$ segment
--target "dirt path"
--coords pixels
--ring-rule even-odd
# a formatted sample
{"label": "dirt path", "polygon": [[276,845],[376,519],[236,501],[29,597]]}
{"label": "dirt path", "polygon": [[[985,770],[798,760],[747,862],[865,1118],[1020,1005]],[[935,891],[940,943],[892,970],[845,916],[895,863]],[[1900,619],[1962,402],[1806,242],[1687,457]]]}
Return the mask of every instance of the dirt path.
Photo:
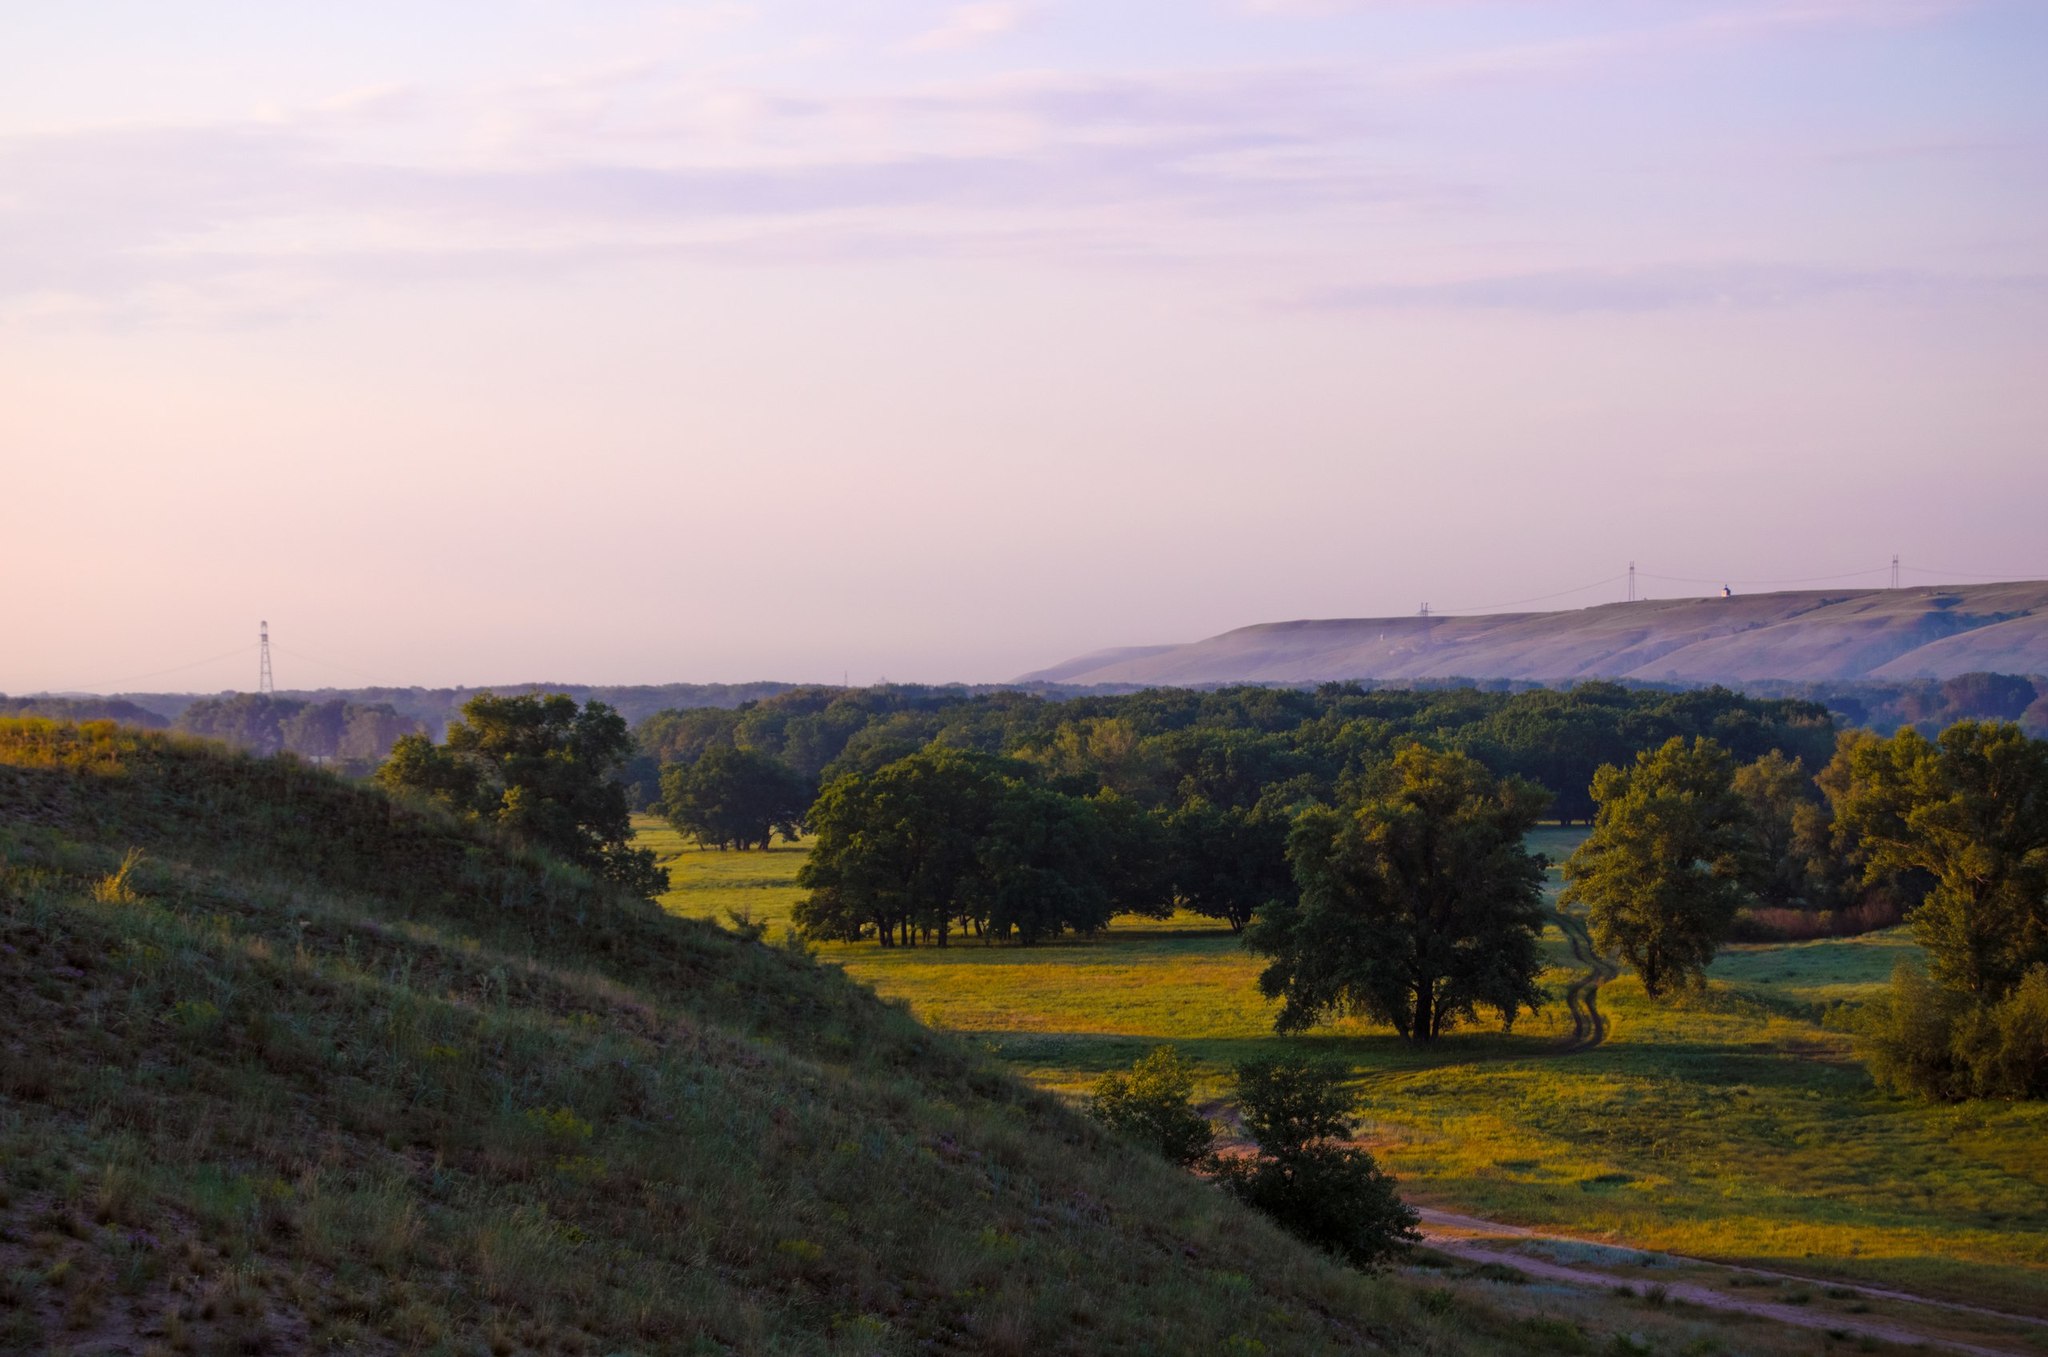
{"label": "dirt path", "polygon": [[1592,1049],[1607,1040],[1608,1020],[1599,1010],[1597,997],[1600,986],[1619,975],[1618,967],[1599,955],[1592,943],[1583,920],[1559,908],[1552,916],[1564,935],[1575,959],[1587,967],[1587,971],[1569,984],[1564,996],[1575,1030],[1562,1046],[1563,1053],[1574,1053]]}
{"label": "dirt path", "polygon": [[[1629,1252],[1628,1246],[1553,1234],[1427,1207],[1417,1208],[1425,1241],[1436,1250],[1475,1264],[1496,1264],[1536,1278],[1596,1289],[1658,1287],[1663,1297],[1726,1313],[1740,1314],[1798,1327],[1854,1334],[1903,1345],[1929,1344],[1950,1351],[1993,1357],[2039,1351],[2039,1344],[2015,1335],[2008,1346],[1990,1347],[1983,1343],[2004,1341],[1999,1337],[1973,1333],[1974,1342],[1942,1331],[1938,1324],[1916,1324],[1911,1317],[1859,1314],[1732,1295],[1711,1286],[1673,1279],[1648,1283],[1639,1275],[1608,1271],[1595,1264],[1572,1264],[1531,1256],[1514,1248],[1520,1242],[1545,1242]],[[2040,1319],[1878,1287],[1834,1282],[1756,1268],[1729,1266],[1695,1258],[1658,1252],[1656,1257],[1699,1271],[1792,1281],[1811,1286],[1837,1286],[1853,1291],[1858,1300],[1879,1300],[2034,1329],[2043,1327]]]}

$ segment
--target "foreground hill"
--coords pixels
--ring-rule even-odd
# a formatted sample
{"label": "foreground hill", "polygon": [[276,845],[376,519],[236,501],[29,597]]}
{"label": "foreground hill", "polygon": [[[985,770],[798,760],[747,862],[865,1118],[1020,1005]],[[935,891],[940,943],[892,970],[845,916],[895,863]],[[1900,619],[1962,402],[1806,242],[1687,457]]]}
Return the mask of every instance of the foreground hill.
{"label": "foreground hill", "polygon": [[1239,1352],[1580,1350],[1579,1341],[1400,1279],[1369,1280],[1306,1250],[1198,1181],[1106,1139],[1092,1124],[811,958],[607,893],[580,874],[424,810],[284,760],[258,760],[131,729],[0,720],[0,1350],[46,1352]]}
{"label": "foreground hill", "polygon": [[1557,680],[1598,677],[1686,683],[1937,678],[1969,672],[2048,673],[2048,581],[1870,591],[1798,591],[1723,598],[1649,600],[1562,612],[1460,617],[1311,620],[1250,626],[1189,644],[1104,651],[1027,675],[1020,682],[1188,685],[1442,678]]}

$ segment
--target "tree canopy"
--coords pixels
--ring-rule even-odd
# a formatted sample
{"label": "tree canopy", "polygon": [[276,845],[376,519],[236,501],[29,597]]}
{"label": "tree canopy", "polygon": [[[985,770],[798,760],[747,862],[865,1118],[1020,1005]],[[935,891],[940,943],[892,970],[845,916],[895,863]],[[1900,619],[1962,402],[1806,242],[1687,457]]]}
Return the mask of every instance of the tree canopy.
{"label": "tree canopy", "polygon": [[1749,893],[1744,883],[1757,873],[1748,811],[1734,788],[1734,764],[1726,749],[1712,739],[1674,737],[1657,749],[1638,754],[1631,767],[1603,766],[1595,775],[1591,792],[1598,807],[1592,832],[1566,863],[1561,903],[1587,905],[1592,939],[1602,951],[1618,951],[1637,972],[1652,997],[1701,977]]}
{"label": "tree canopy", "polygon": [[1360,801],[1344,810],[1311,808],[1296,820],[1287,851],[1299,895],[1274,899],[1245,933],[1248,946],[1271,960],[1258,981],[1262,993],[1284,1001],[1275,1026],[1293,1032],[1346,1013],[1388,1023],[1409,1040],[1427,1042],[1484,1007],[1510,1026],[1519,1010],[1539,1007],[1537,934],[1541,927],[1541,862],[1526,851],[1522,840],[1548,799],[1540,790],[1518,779],[1497,779],[1469,756],[1414,746],[1402,750]]}
{"label": "tree canopy", "polygon": [[594,701],[580,707],[566,694],[501,697],[485,692],[468,700],[440,746],[417,734],[401,738],[376,776],[385,786],[432,797],[460,812],[495,823],[507,831],[605,879],[649,897],[667,888],[667,873],[655,866],[652,852],[630,848],[630,813],[617,774],[635,750],[627,725],[608,705]]}
{"label": "tree canopy", "polygon": [[1959,722],[1934,742],[1907,728],[1888,740],[1861,740],[1850,751],[1846,781],[1834,798],[1837,818],[1861,838],[1869,875],[1917,870],[1929,875],[1933,885],[1910,919],[1936,983],[1985,999],[1998,999],[2032,966],[2048,962],[2048,742],[2030,739],[2009,723]]}
{"label": "tree canopy", "polygon": [[744,850],[767,847],[777,831],[787,840],[796,840],[813,795],[805,780],[777,759],[752,749],[715,746],[705,749],[694,763],[670,765],[661,772],[662,812],[671,824],[703,845]]}

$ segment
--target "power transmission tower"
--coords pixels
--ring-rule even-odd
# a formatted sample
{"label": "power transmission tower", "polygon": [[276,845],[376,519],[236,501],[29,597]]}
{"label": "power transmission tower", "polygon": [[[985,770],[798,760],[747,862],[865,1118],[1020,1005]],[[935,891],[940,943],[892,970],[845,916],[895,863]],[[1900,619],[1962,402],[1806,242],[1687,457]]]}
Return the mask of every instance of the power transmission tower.
{"label": "power transmission tower", "polygon": [[1636,562],[1630,561],[1628,569],[1627,600],[1632,602],[1637,600],[1636,577]]}
{"label": "power transmission tower", "polygon": [[1419,612],[1418,616],[1426,620],[1431,616],[1430,603],[1424,602],[1420,606]]}
{"label": "power transmission tower", "polygon": [[1891,558],[1890,573],[1890,588],[1895,589],[1900,588],[1900,557],[1895,553]]}
{"label": "power transmission tower", "polygon": [[267,695],[274,693],[274,684],[267,624],[267,620],[260,622],[260,662],[259,693]]}

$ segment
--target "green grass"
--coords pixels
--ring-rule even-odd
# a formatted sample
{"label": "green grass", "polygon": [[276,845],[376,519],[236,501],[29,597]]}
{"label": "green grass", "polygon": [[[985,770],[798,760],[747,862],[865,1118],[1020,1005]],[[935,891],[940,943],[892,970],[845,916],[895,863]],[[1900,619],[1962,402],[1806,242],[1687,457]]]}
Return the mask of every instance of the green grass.
{"label": "green grass", "polygon": [[[1578,1352],[1610,1321],[1555,1318],[1468,1270],[1434,1285],[1362,1277],[1297,1244],[1200,1181],[1117,1143],[1058,1100],[803,954],[668,915],[438,813],[293,765],[115,729],[0,720],[0,1352],[843,1353]],[[692,860],[703,898],[786,894],[793,853]],[[1674,1348],[1696,1335],[1690,1320],[1658,1318]]]}
{"label": "green grass", "polygon": [[[1706,993],[1656,1004],[1626,975],[1599,994],[1613,1030],[1604,1046],[1567,1056],[1553,1054],[1568,1025],[1559,1002],[1513,1032],[1463,1031],[1422,1052],[1354,1022],[1287,1043],[1270,1033],[1271,1007],[1253,988],[1259,962],[1208,920],[1184,918],[1036,948],[825,946],[819,954],[935,1025],[971,1035],[1037,1083],[1070,1096],[1157,1043],[1171,1042],[1204,1066],[1208,1094],[1221,1092],[1228,1063],[1284,1043],[1329,1053],[1357,1068],[1370,1141],[1413,1197],[1445,1207],[1652,1248],[2048,1312],[2048,1106],[1926,1107],[1877,1094],[1826,1011],[1867,996],[1914,947],[1903,929],[1861,938],[1727,949]],[[679,852],[668,909],[709,916],[742,895],[759,919],[787,920],[801,845],[764,856]],[[1576,971],[1555,927],[1545,937],[1552,993]],[[1531,837],[1539,849],[1560,860],[1585,832],[1548,828]]]}

